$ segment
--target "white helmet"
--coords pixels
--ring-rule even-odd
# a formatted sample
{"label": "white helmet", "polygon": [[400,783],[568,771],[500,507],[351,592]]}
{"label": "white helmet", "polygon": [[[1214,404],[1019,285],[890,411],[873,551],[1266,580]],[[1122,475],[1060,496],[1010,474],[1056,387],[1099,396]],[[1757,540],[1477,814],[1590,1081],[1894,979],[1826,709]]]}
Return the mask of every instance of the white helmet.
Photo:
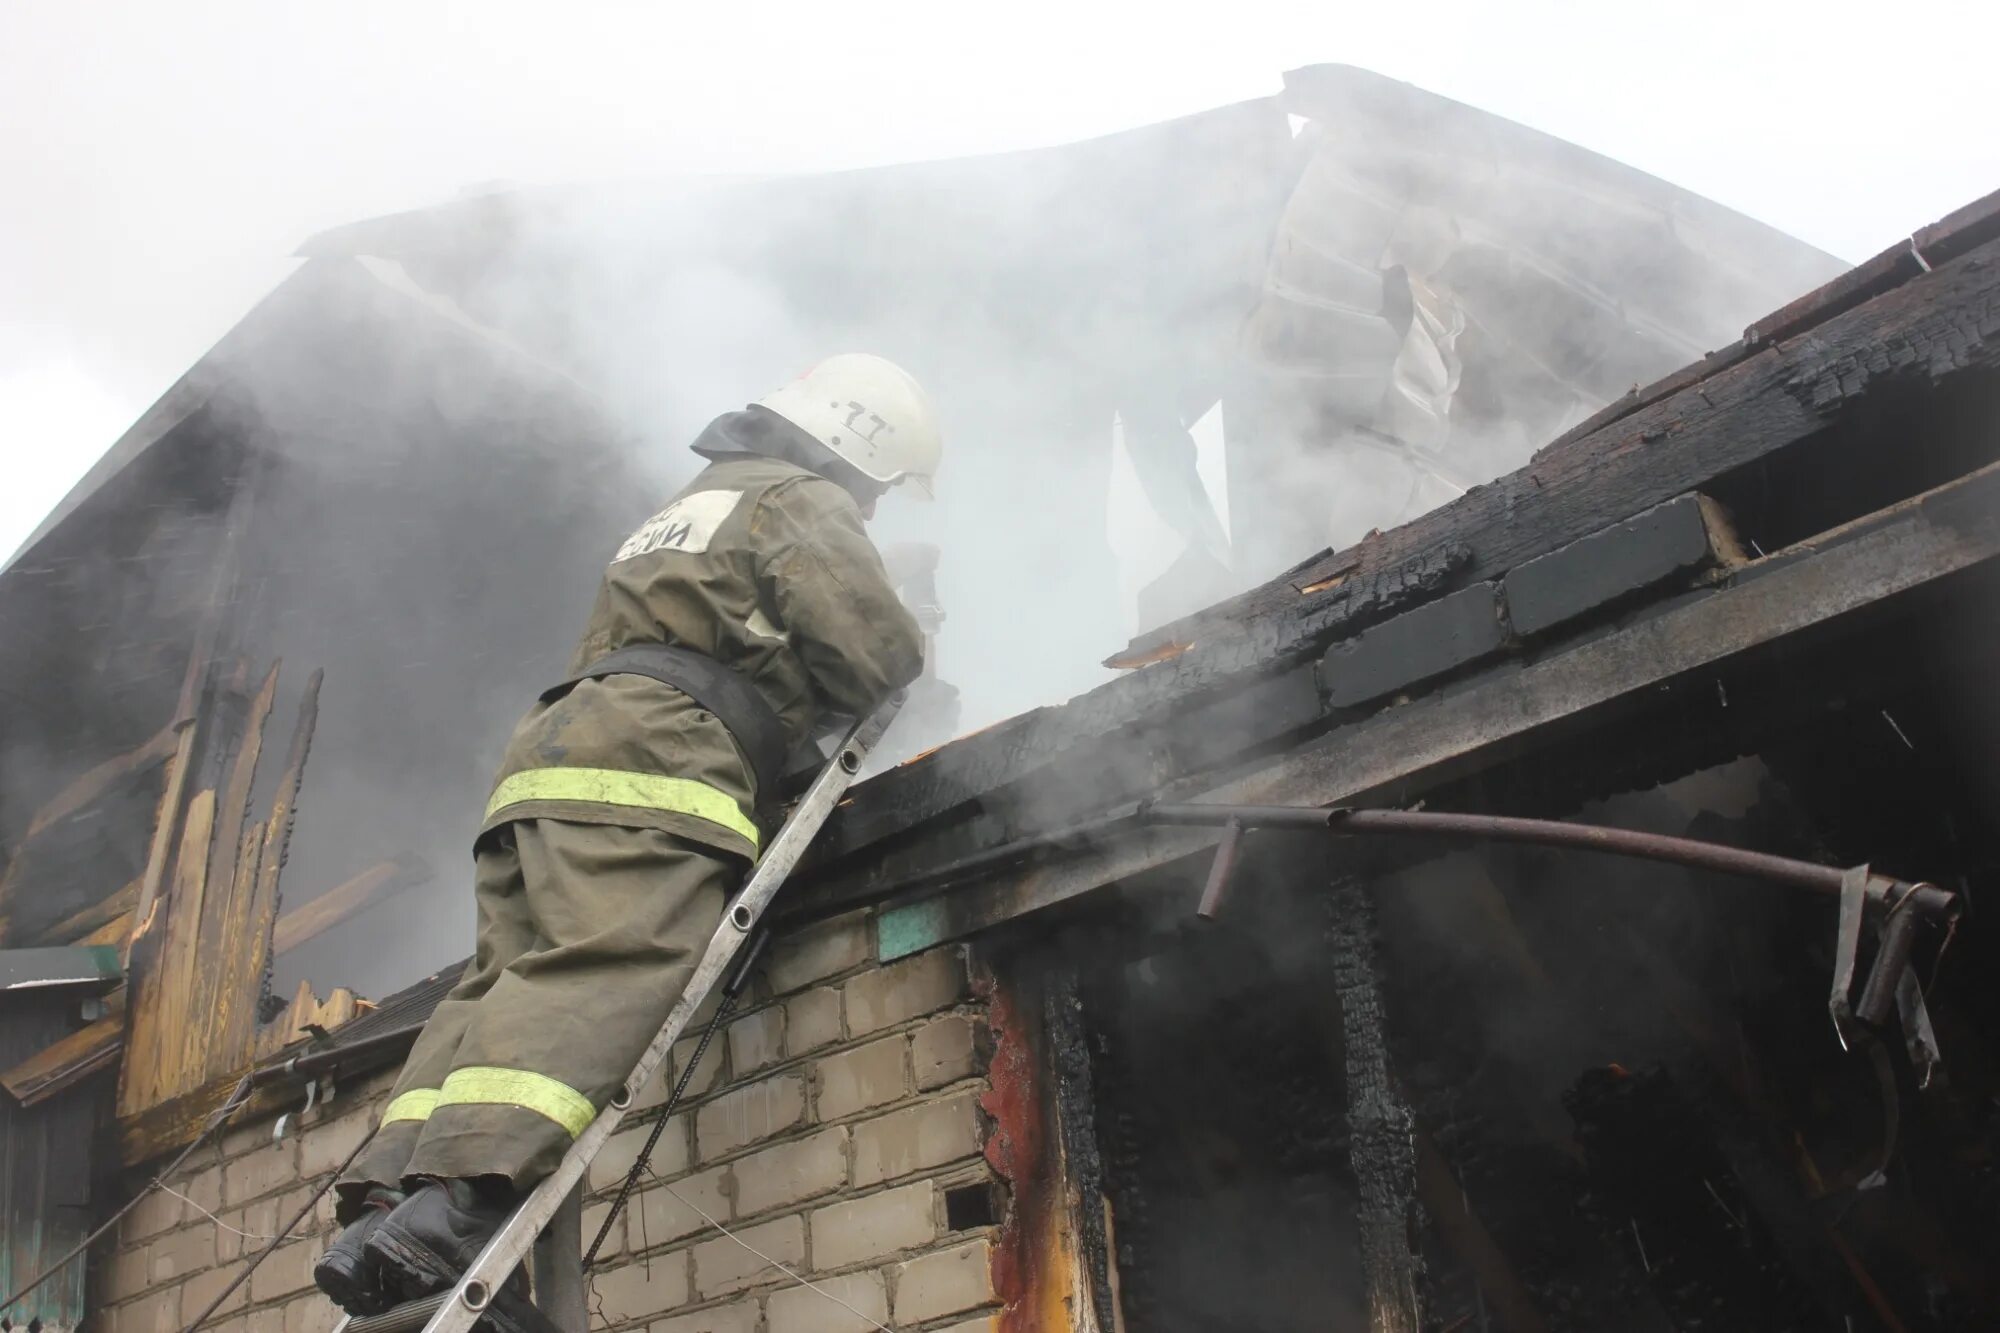
{"label": "white helmet", "polygon": [[928,500],[943,448],[936,416],[924,391],[910,374],[885,358],[866,354],[839,354],[823,360],[796,379],[759,400],[758,405],[790,421],[870,479],[888,485],[907,480],[915,492]]}

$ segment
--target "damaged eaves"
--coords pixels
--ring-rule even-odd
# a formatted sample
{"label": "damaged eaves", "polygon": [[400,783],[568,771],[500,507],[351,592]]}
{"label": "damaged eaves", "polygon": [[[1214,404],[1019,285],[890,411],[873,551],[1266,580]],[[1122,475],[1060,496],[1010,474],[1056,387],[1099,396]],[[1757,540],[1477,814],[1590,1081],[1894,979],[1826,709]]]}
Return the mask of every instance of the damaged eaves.
{"label": "damaged eaves", "polygon": [[[1985,479],[1967,475],[1992,459],[1992,442],[1954,419],[1952,405],[1979,394],[2000,359],[1992,312],[2000,295],[2000,251],[1989,241],[1813,328],[1813,337],[1779,345],[1598,430],[1548,447],[1528,467],[1320,565],[1350,572],[1315,597],[1297,592],[1298,571],[1170,632],[1194,646],[1059,707],[1030,714],[877,778],[828,828],[813,909],[879,897],[933,867],[1070,823],[1161,786],[1186,795],[1208,791],[1232,761],[1255,770],[1260,752],[1290,750],[1278,765],[1215,790],[1217,798],[1327,802],[1417,791],[1488,746],[1669,680],[1988,560]],[[1613,607],[1625,628],[1566,614],[1544,643],[1505,636],[1491,662],[1423,709],[1380,709],[1394,693],[1348,717],[1322,703],[1289,715],[1260,709],[1236,756],[1216,755],[1210,730],[1186,725],[1199,705],[1277,678],[1363,628],[1339,611],[1387,597],[1395,614],[1468,586],[1494,584],[1575,542],[1605,541],[1637,513],[1700,493],[1704,532],[1717,532],[1720,509],[1733,519],[1707,555],[1684,564],[1693,586],[1670,597],[1653,573],[1634,574],[1654,588],[1652,605]],[[974,892],[909,910],[954,931],[1007,918],[1207,845],[1200,837],[1155,835],[1016,876],[1001,907]],[[1904,437],[1887,468],[1873,422],[1893,397]],[[1173,739],[1184,730],[1206,763],[1176,764]],[[1999,197],[1960,222],[1974,236],[2000,208]],[[1734,566],[1761,538],[1793,544]],[[1825,469],[1850,470],[1852,485],[1825,484]],[[1664,617],[1654,630],[1640,624],[1649,608]],[[1915,428],[1927,410],[1936,428]]]}

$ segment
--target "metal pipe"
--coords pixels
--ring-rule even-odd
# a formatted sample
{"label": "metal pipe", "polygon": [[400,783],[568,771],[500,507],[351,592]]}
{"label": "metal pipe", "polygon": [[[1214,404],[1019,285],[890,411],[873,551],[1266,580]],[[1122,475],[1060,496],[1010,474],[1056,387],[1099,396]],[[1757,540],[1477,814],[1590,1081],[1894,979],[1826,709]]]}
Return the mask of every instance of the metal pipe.
{"label": "metal pipe", "polygon": [[250,1078],[253,1086],[261,1086],[287,1078],[309,1078],[385,1048],[413,1043],[425,1024],[415,1023],[391,1029],[333,1047],[308,1051],[252,1071]]}
{"label": "metal pipe", "polygon": [[[1680,837],[1559,821],[1479,814],[1315,807],[1184,804],[1142,806],[1141,819],[1156,823],[1215,826],[1237,822],[1246,827],[1321,829],[1344,834],[1392,834],[1476,838],[1554,846],[1629,856],[1766,880],[1838,896],[1844,872],[1839,868]],[[1908,901],[1910,909],[1930,919],[1951,920],[1961,911],[1957,895],[1929,884],[1870,875],[1868,896],[1888,908]]]}
{"label": "metal pipe", "polygon": [[1197,908],[1197,915],[1201,920],[1214,921],[1218,916],[1225,898],[1236,866],[1244,825],[1240,819],[1225,820],[1223,837],[1216,850],[1205,886]]}
{"label": "metal pipe", "polygon": [[1877,953],[1854,1013],[1861,1022],[1878,1029],[1886,1026],[1892,1014],[1897,990],[1907,969],[1919,922],[1917,911],[1906,909],[1891,912],[1883,926]]}
{"label": "metal pipe", "polygon": [[534,1306],[554,1324],[559,1333],[587,1333],[589,1323],[588,1296],[582,1268],[582,1188],[581,1183],[565,1197],[534,1246],[531,1262]]}

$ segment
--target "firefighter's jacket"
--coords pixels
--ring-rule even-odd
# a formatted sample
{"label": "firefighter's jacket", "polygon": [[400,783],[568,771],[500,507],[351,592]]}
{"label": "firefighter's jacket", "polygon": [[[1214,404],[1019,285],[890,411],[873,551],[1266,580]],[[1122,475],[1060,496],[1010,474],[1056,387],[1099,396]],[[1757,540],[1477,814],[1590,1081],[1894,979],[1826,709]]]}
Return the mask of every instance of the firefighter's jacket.
{"label": "firefighter's jacket", "polygon": [[[923,648],[918,626],[895,593],[854,498],[843,487],[789,461],[736,454],[719,458],[624,542],[610,562],[570,670],[579,673],[605,654],[633,643],[662,642],[707,654],[746,677],[775,709],[793,746],[817,730],[823,711],[860,716],[920,674]],[[510,820],[536,818],[654,828],[754,860],[761,840],[754,778],[749,763],[722,722],[676,689],[648,677],[623,674],[582,681],[550,703],[537,703],[519,723],[507,748],[482,826],[482,833]],[[704,436],[712,451],[725,448],[732,417],[724,416]]]}

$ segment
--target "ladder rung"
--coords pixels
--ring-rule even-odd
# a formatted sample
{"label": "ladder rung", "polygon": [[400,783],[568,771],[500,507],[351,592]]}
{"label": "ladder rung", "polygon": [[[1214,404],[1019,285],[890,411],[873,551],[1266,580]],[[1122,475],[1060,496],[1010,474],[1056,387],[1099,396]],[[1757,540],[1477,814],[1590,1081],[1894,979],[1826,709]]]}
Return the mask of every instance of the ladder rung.
{"label": "ladder rung", "polygon": [[421,1328],[431,1315],[442,1307],[452,1293],[448,1290],[435,1295],[404,1303],[378,1315],[354,1317],[345,1322],[345,1333],[406,1333],[410,1330]]}

